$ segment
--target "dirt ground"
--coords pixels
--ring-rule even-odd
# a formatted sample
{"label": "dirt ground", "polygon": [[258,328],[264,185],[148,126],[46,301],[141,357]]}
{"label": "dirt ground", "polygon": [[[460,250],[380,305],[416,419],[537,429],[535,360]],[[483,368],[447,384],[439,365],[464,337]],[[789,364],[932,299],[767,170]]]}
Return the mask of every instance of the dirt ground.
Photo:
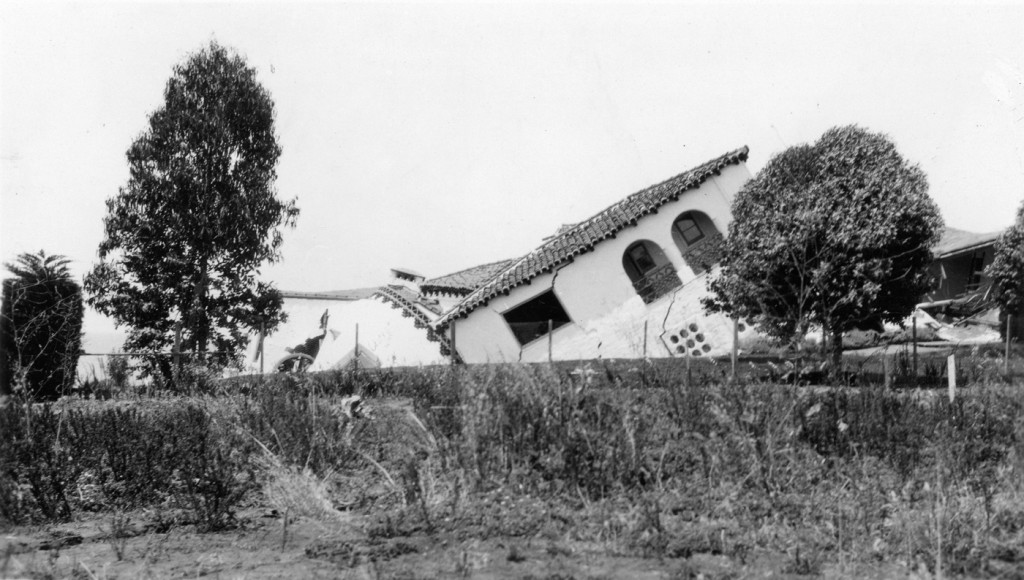
{"label": "dirt ground", "polygon": [[740,559],[712,554],[693,554],[686,558],[642,558],[617,555],[605,545],[535,538],[458,539],[452,534],[421,534],[389,539],[371,538],[363,531],[364,515],[347,515],[343,521],[327,523],[305,519],[286,523],[281,514],[255,507],[240,513],[238,528],[219,533],[198,533],[186,525],[162,531],[143,513],[130,513],[120,538],[111,537],[111,515],[99,515],[63,525],[40,528],[20,528],[0,538],[0,578],[70,578],[93,579],[138,578],[219,578],[228,579],[315,578],[375,579],[379,578],[580,579],[803,578],[814,576],[837,578],[929,578],[927,572],[917,573],[895,566],[831,563],[814,570],[800,569],[792,554],[753,553]]}

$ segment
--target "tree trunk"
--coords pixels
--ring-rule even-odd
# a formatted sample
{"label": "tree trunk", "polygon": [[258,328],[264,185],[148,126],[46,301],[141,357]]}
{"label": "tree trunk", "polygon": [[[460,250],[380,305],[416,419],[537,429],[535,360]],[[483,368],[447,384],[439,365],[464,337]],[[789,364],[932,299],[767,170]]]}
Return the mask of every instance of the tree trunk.
{"label": "tree trunk", "polygon": [[208,326],[206,312],[206,295],[208,262],[205,258],[201,260],[199,276],[193,283],[193,296],[188,315],[188,329],[191,335],[191,349],[194,361],[202,361],[206,352],[208,339]]}
{"label": "tree trunk", "polygon": [[204,362],[208,346],[209,334],[209,320],[207,309],[208,261],[204,258],[201,265],[199,286],[197,290],[196,298],[197,306],[197,325],[196,329],[197,335],[197,359],[200,363]]}

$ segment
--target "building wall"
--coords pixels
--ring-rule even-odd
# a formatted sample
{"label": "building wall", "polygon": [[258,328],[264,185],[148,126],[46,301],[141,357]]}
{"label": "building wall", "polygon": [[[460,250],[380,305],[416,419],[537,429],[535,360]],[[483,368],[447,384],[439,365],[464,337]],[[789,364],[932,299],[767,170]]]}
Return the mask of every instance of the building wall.
{"label": "building wall", "polygon": [[[267,336],[264,342],[264,372],[275,373],[275,364],[289,354],[288,348],[294,347],[313,337],[323,334],[320,324],[324,311],[328,313],[328,330],[312,370],[328,370],[354,347],[358,328],[359,343],[377,356],[383,366],[411,366],[444,363],[447,359],[441,355],[439,343],[428,340],[426,330],[415,326],[414,320],[403,316],[401,311],[378,298],[353,300],[285,298],[283,308],[290,318],[275,332]],[[245,372],[259,372],[260,364],[256,354],[258,339],[254,336],[247,349],[245,360]]]}
{"label": "building wall", "polygon": [[[514,288],[508,296],[498,297],[456,322],[456,347],[465,362],[547,361],[549,342],[547,335],[522,347],[500,314],[552,288],[573,322],[551,332],[550,346],[553,359],[564,360],[598,357],[643,357],[645,339],[647,356],[669,357],[678,345],[669,341],[685,326],[696,324],[703,339],[696,347],[703,355],[722,354],[731,348],[732,322],[720,316],[704,317],[699,299],[706,295],[706,275],[695,273],[685,262],[672,236],[672,223],[685,211],[700,211],[707,215],[721,235],[725,235],[731,218],[730,205],[737,191],[751,176],[743,164],[724,168],[721,175],[708,179],[698,189],[689,191],[627,229],[553,272],[536,278],[530,284]],[[646,240],[659,246],[676,270],[683,286],[650,304],[643,304],[622,265],[623,254],[630,245],[639,240]],[[646,338],[643,331],[645,320],[648,328]],[[699,348],[708,343],[710,350]]]}
{"label": "building wall", "polygon": [[[974,260],[975,252],[967,252],[948,257],[935,261],[930,268],[930,272],[936,283],[935,290],[928,295],[930,299],[935,301],[956,298],[966,292]],[[975,251],[983,257],[983,267],[987,267],[992,261],[994,257],[994,251],[992,245]],[[987,276],[981,276],[981,286],[991,283]]]}

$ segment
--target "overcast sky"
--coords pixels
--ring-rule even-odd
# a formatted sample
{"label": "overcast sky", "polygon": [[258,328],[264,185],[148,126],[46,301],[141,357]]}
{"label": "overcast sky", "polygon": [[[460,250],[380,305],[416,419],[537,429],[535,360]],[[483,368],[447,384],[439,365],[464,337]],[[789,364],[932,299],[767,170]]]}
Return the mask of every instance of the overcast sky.
{"label": "overcast sky", "polygon": [[744,144],[751,148],[748,168],[754,174],[773,154],[791,145],[813,141],[831,126],[855,123],[890,135],[906,158],[923,167],[948,226],[982,232],[1008,227],[1024,197],[1024,5],[944,5],[683,4],[621,5],[575,3],[566,5],[269,3],[0,3],[0,260],[38,249],[69,256],[79,277],[96,261],[106,201],[127,181],[126,150],[158,106],[173,66],[214,39],[244,55],[274,99],[281,146],[277,190],[282,198],[297,197],[302,213],[294,230],[286,231],[283,261],[262,271],[282,289],[315,291],[383,284],[391,266],[410,267],[430,277],[525,253],[564,223],[580,221],[633,192]]}

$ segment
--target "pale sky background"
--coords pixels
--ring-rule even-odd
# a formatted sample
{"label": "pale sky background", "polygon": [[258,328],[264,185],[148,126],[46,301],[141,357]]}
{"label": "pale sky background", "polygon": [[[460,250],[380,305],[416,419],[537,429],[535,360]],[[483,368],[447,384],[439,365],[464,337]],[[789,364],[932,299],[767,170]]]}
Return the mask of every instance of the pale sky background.
{"label": "pale sky background", "polygon": [[[469,4],[171,3],[0,3],[0,260],[40,249],[72,257],[75,276],[83,276],[97,259],[106,199],[128,180],[125,152],[158,106],[172,67],[213,39],[245,56],[275,100],[281,155],[277,188],[281,198],[299,197],[298,228],[286,232],[283,261],[262,271],[283,290],[331,290],[381,285],[394,265],[411,268],[431,277],[528,252],[562,224],[582,220],[629,194],[734,148],[749,145],[752,174],[784,147],[815,140],[830,126],[855,123],[890,135],[906,158],[923,167],[948,226],[981,232],[1006,228],[1024,197],[1024,4],[899,5],[729,4]],[[87,317],[87,333],[109,325],[93,314]]]}

